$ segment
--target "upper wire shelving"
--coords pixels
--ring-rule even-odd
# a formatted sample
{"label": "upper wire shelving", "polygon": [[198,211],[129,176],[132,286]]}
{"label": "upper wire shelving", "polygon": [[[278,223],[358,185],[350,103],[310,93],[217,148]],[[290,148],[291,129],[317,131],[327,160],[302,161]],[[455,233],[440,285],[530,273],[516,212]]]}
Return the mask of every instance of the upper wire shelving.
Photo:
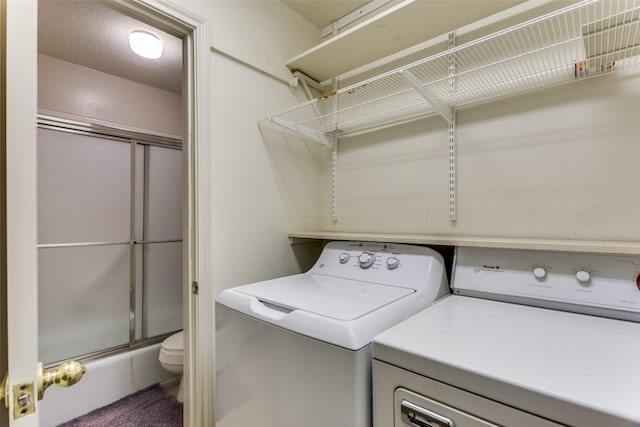
{"label": "upper wire shelving", "polygon": [[330,146],[336,138],[358,134],[435,115],[442,115],[450,124],[455,110],[485,103],[537,89],[571,82],[639,65],[640,45],[640,0],[586,0],[501,31],[452,48],[424,59],[324,95],[276,114],[261,122],[280,126]]}

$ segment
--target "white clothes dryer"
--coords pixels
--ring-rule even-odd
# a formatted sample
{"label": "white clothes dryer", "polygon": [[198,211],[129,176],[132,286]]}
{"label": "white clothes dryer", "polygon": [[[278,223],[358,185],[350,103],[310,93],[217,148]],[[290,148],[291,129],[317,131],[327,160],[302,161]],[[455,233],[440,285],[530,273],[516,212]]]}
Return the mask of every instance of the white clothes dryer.
{"label": "white clothes dryer", "polygon": [[361,242],[332,242],[327,244],[314,266],[306,273],[238,287],[221,292],[216,299],[216,422],[218,427],[260,426],[269,427],[371,427],[371,341],[375,335],[418,312],[449,293],[444,263],[441,255],[429,248],[400,244]]}
{"label": "white clothes dryer", "polygon": [[567,426],[592,427],[636,427],[640,425],[640,255],[589,254],[482,248],[458,248],[452,281],[454,294],[377,336],[373,343],[374,427],[462,427],[493,426],[533,427]]}

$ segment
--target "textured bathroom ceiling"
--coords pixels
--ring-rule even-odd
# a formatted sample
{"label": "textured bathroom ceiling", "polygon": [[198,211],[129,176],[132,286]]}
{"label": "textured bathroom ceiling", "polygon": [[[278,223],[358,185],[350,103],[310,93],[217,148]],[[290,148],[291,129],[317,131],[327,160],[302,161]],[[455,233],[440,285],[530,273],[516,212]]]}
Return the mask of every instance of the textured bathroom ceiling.
{"label": "textured bathroom ceiling", "polygon": [[[38,51],[43,54],[97,70],[141,83],[176,93],[181,93],[182,77],[182,40],[169,34],[156,29],[110,8],[107,3],[90,0],[38,0]],[[164,45],[162,56],[158,59],[147,59],[139,57],[130,50],[128,43],[128,36],[130,32],[137,29],[146,30],[155,34],[161,39]]]}

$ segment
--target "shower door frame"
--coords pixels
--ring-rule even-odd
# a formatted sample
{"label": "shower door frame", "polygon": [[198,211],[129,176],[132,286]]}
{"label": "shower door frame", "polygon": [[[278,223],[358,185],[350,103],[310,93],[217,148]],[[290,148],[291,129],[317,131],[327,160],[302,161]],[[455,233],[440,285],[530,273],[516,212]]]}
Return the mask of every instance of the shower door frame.
{"label": "shower door frame", "polygon": [[[38,113],[38,129],[85,136],[115,143],[130,144],[130,203],[129,240],[123,241],[118,240],[64,243],[38,243],[37,249],[54,249],[78,247],[129,246],[129,285],[128,342],[121,345],[97,350],[88,353],[68,355],[68,357],[79,358],[85,361],[158,343],[178,330],[168,331],[148,338],[144,320],[141,325],[136,324],[144,313],[145,306],[138,306],[138,297],[144,297],[146,278],[139,270],[145,266],[138,262],[138,252],[136,248],[151,244],[178,243],[184,244],[183,238],[177,239],[151,239],[146,235],[147,220],[149,216],[147,170],[149,166],[149,147],[155,147],[183,152],[183,140],[176,136],[157,135],[150,131],[119,128],[99,120],[84,121],[81,117],[62,115],[44,110]],[[143,147],[143,178],[142,188],[138,188],[137,175],[137,146]],[[46,368],[56,366],[65,359],[48,361],[42,360]],[[141,294],[137,293],[138,273],[142,274]],[[137,190],[141,190],[142,206],[138,205]],[[142,222],[142,230],[135,225],[140,221]],[[40,140],[36,144],[48,143]],[[141,255],[144,260],[144,248]],[[138,237],[142,231],[142,239]],[[138,213],[138,207],[143,210]],[[137,338],[137,332],[141,337]]]}

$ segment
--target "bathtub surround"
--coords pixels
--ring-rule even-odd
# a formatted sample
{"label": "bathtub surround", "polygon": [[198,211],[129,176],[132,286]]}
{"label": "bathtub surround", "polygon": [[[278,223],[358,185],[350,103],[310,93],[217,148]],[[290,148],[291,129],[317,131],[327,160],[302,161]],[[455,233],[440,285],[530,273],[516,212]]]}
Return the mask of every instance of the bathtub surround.
{"label": "bathtub surround", "polygon": [[145,426],[162,427],[182,427],[183,405],[174,398],[166,393],[158,383],[132,394],[104,407],[60,425],[59,427],[141,427]]}

